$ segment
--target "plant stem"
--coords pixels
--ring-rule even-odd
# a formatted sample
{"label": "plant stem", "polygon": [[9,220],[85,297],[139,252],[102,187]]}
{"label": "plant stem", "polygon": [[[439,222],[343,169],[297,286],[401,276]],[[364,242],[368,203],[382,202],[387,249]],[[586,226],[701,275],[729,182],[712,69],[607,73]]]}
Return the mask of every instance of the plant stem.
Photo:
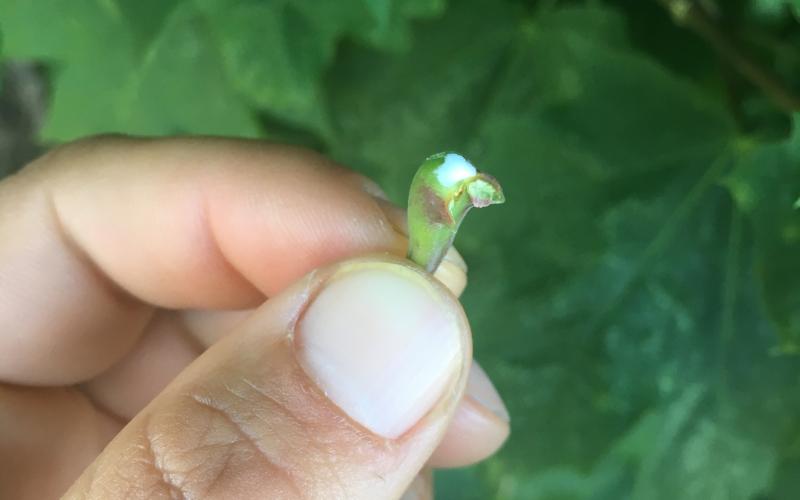
{"label": "plant stem", "polygon": [[741,50],[730,36],[721,29],[714,21],[712,17],[700,4],[692,0],[656,0],[669,11],[677,24],[690,28],[712,45],[715,50],[741,75],[764,92],[778,108],[788,113],[800,111],[800,98],[776,76],[770,71]]}

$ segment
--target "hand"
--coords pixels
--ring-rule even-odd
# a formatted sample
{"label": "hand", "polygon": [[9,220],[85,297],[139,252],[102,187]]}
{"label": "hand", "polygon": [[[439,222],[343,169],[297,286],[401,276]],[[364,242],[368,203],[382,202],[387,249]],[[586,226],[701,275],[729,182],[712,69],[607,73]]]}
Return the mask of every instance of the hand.
{"label": "hand", "polygon": [[465,283],[465,269],[456,254],[450,254],[433,279],[401,258],[407,243],[402,231],[403,213],[378,197],[375,184],[310,152],[258,142],[214,139],[142,140],[105,136],[58,148],[0,184],[0,482],[0,499],[77,498],[397,498],[407,490],[408,499],[431,497],[429,468],[465,465],[485,458],[499,447],[508,434],[508,415],[487,377],[471,360],[470,332],[456,295]]}

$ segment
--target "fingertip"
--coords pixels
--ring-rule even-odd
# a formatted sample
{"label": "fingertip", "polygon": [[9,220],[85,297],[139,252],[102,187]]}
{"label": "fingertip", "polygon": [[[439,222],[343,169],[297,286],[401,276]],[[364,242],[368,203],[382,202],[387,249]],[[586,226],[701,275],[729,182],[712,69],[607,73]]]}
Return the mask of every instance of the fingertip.
{"label": "fingertip", "polygon": [[496,453],[508,438],[510,431],[508,422],[502,420],[479,404],[467,397],[462,401],[442,441],[432,455],[429,463],[430,467],[441,468],[463,467],[474,464],[486,459]]}
{"label": "fingertip", "polygon": [[492,413],[501,420],[507,424],[510,420],[510,416],[506,407],[500,395],[488,375],[477,361],[473,361],[471,365],[467,383],[466,395],[478,404]]}
{"label": "fingertip", "polygon": [[447,386],[458,386],[470,358],[469,327],[458,302],[435,280],[418,268],[401,261],[360,259],[342,264],[311,303],[298,324],[296,339],[300,358],[304,367],[332,400],[352,418],[375,433],[391,439],[398,438],[412,427],[441,399]]}
{"label": "fingertip", "polygon": [[287,491],[293,496],[359,498],[398,498],[425,465],[444,434],[466,386],[471,349],[468,323],[456,299],[443,286],[422,270],[401,259],[376,257],[351,260],[311,273],[258,308],[229,334],[207,350],[130,423],[100,458],[94,484],[111,484],[121,470],[143,463],[147,465],[136,479],[137,485],[152,479],[154,471],[187,496],[210,491],[221,496],[228,491],[246,491],[250,497],[264,491]]}
{"label": "fingertip", "polygon": [[494,454],[506,441],[510,433],[509,414],[501,398],[483,369],[473,361],[468,379],[465,394],[442,441],[432,456],[429,464],[434,467],[460,467],[470,465],[483,460]]}
{"label": "fingertip", "polygon": [[[359,176],[313,152],[261,142],[212,138],[141,139],[118,136],[92,137],[59,147],[0,184],[0,234],[2,238],[0,275],[13,286],[0,295],[0,319],[15,335],[0,335],[0,379],[22,383],[70,384],[96,375],[124,356],[144,329],[154,306],[172,309],[241,309],[258,305],[312,269],[358,255],[381,252],[403,255],[404,242]],[[52,351],[63,354],[53,360]]]}
{"label": "fingertip", "polygon": [[431,469],[425,469],[417,475],[406,491],[403,495],[400,500],[433,500],[433,475]]}

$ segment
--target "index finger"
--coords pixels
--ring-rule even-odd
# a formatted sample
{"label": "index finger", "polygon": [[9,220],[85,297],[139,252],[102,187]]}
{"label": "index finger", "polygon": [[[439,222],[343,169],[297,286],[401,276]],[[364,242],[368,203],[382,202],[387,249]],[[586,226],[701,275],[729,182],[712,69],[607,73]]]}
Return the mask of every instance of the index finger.
{"label": "index finger", "polygon": [[375,199],[363,187],[364,179],[311,152],[259,142],[208,138],[148,140],[110,137],[87,140],[54,151],[0,185],[0,380],[20,383],[59,384],[84,380],[102,371],[130,348],[156,308],[241,308],[253,306],[312,268],[359,253],[379,251],[402,252],[405,238],[397,233]]}

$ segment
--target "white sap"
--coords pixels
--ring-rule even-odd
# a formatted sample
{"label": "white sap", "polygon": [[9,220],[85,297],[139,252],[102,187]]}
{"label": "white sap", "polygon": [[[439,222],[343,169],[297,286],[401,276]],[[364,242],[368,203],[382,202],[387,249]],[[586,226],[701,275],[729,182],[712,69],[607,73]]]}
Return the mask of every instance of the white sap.
{"label": "white sap", "polygon": [[443,162],[436,170],[436,175],[439,182],[445,186],[453,186],[459,182],[477,175],[477,170],[472,164],[461,155],[453,153],[448,153],[445,157]]}

